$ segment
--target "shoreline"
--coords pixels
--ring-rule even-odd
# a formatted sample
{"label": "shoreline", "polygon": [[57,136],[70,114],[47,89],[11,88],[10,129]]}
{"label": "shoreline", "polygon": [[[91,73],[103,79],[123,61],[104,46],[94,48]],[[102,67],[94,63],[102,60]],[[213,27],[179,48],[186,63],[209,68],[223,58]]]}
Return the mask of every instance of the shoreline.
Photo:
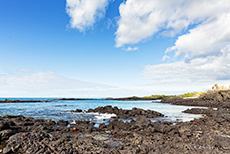
{"label": "shoreline", "polygon": [[[177,123],[159,121],[153,122],[147,119],[148,115],[154,114],[158,117],[163,116],[156,112],[151,113],[147,110],[138,109],[126,110],[116,108],[116,107],[107,106],[105,107],[99,107],[95,109],[90,109],[86,112],[112,113],[116,113],[116,115],[123,114],[127,116],[119,116],[121,117],[134,117],[137,119],[129,122],[125,122],[116,117],[107,123],[109,124],[101,123],[98,128],[93,126],[95,125],[89,121],[76,121],[75,124],[70,124],[70,127],[66,127],[70,122],[61,120],[56,123],[55,121],[30,118],[26,118],[22,116],[8,116],[0,117],[0,130],[1,141],[1,146],[5,146],[2,150],[4,154],[11,153],[48,153],[62,153],[88,153],[119,153],[123,154],[128,153],[168,153],[166,152],[175,153],[230,153],[230,136],[230,112],[225,108],[219,108],[215,110],[210,108],[206,109],[193,109],[183,112],[188,113],[205,114],[206,116],[202,118],[193,120],[189,122],[175,122]],[[75,112],[83,112],[76,108]]]}
{"label": "shoreline", "polygon": [[50,98],[52,99],[47,98],[46,100],[41,99],[33,100],[30,98],[26,99],[28,100],[20,100],[20,98],[16,98],[18,99],[10,99],[0,100],[0,103],[38,103],[47,102],[64,101],[82,101],[93,100],[97,101],[104,100],[108,100],[125,101],[148,101],[159,100],[159,98],[154,99],[142,98],[135,99],[129,98],[66,98],[54,99]]}
{"label": "shoreline", "polygon": [[[153,118],[165,116],[158,112],[134,108],[131,110],[126,110],[112,106],[98,107],[94,109],[90,109],[85,112],[93,112],[115,114],[112,120],[100,123],[99,127],[94,127],[95,122],[85,121],[76,121],[70,124],[68,121],[60,120],[57,122],[50,120],[46,120],[30,118],[26,118],[22,116],[8,116],[0,117],[0,134],[1,144],[0,149],[4,154],[13,153],[86,153],[104,153],[112,154],[117,153],[121,154],[132,153],[199,153],[230,153],[230,112],[229,107],[230,101],[229,92],[224,94],[220,92],[194,99],[172,98],[163,98],[161,103],[169,103],[175,105],[197,106],[209,108],[193,108],[183,111],[183,113],[198,114],[205,115],[201,118],[185,122],[178,122],[158,121],[152,122],[149,118]],[[80,113],[84,111],[76,109],[72,112]],[[124,118],[131,122],[119,120]]]}
{"label": "shoreline", "polygon": [[221,108],[230,108],[230,90],[219,90],[221,91],[206,93],[197,98],[194,98],[186,99],[178,97],[170,98],[163,98],[160,103],[165,103],[175,105],[195,106],[205,107]]}

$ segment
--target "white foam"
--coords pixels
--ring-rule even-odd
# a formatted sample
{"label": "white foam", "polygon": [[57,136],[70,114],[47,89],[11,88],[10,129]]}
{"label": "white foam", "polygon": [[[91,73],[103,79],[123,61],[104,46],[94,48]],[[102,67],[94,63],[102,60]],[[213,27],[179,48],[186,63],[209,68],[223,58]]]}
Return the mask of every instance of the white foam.
{"label": "white foam", "polygon": [[97,113],[87,113],[90,114],[94,115],[94,116],[97,120],[110,119],[113,117],[116,117],[116,114],[111,114],[105,113],[101,114],[103,113],[99,113],[95,112]]}
{"label": "white foam", "polygon": [[69,124],[76,124],[76,123],[75,119],[74,121]]}
{"label": "white foam", "polygon": [[159,103],[161,102],[161,99],[156,99],[158,100],[153,100],[152,103],[156,102]]}

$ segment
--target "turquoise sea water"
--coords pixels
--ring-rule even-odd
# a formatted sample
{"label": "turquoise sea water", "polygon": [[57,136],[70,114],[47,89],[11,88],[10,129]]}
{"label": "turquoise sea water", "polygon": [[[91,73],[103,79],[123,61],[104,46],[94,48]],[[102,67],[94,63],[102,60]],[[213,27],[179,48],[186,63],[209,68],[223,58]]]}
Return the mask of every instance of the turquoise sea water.
{"label": "turquoise sea water", "polygon": [[[96,100],[83,100],[79,101],[79,100],[70,101],[58,100],[50,102],[34,103],[0,103],[0,116],[9,115],[22,115],[26,117],[31,117],[41,119],[52,119],[56,121],[61,120],[66,120],[70,121],[79,120],[83,120],[100,121],[103,119],[109,119],[112,115],[103,114],[99,114],[81,113],[83,114],[67,112],[69,111],[78,109],[87,110],[91,108],[93,109],[100,106],[104,106],[109,105],[124,109],[131,109],[134,107],[153,110],[163,113],[167,117],[158,119],[158,120],[181,121],[187,121],[191,120],[195,118],[200,118],[202,115],[195,115],[182,113],[183,110],[190,108],[195,108],[193,107],[183,106],[179,106],[168,104],[162,104],[157,101],[154,102],[150,101],[123,101],[107,100],[100,99]],[[28,98],[20,98],[20,100],[48,100],[50,99],[32,98],[34,99]],[[13,100],[11,97],[9,100]],[[0,99],[1,101],[5,99]],[[151,120],[156,120],[155,118]]]}

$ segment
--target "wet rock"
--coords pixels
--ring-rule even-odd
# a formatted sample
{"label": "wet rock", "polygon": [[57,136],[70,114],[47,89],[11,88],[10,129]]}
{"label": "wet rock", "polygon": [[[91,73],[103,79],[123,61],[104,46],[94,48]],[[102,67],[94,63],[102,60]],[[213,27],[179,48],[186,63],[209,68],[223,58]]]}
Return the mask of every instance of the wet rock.
{"label": "wet rock", "polygon": [[92,132],[94,128],[94,124],[92,122],[90,125],[86,127],[85,131],[87,132],[85,133],[91,133]]}
{"label": "wet rock", "polygon": [[213,109],[209,108],[210,109],[196,108],[190,108],[192,109],[188,109],[184,111],[182,111],[183,113],[198,114],[202,114],[209,115],[213,113]]}
{"label": "wet rock", "polygon": [[157,132],[164,133],[164,125],[160,124],[162,123],[157,122],[155,123],[154,124],[154,131]]}
{"label": "wet rock", "polygon": [[[55,125],[56,123],[56,122],[50,119],[48,120],[47,120],[44,122],[48,125]],[[64,122],[59,122],[62,123]],[[61,125],[60,123],[59,125]],[[67,123],[67,125],[68,125],[68,124]]]}
{"label": "wet rock", "polygon": [[229,122],[230,122],[230,114],[228,113],[222,113],[224,114],[220,114],[220,117],[225,120]]}
{"label": "wet rock", "polygon": [[94,108],[96,109],[89,109],[88,112],[92,112],[105,113],[110,113],[110,114],[114,113],[114,110],[112,106],[108,105],[109,106]]}
{"label": "wet rock", "polygon": [[105,123],[100,123],[99,128],[101,129],[105,129],[106,127]]}
{"label": "wet rock", "polygon": [[[178,122],[174,123],[157,121],[158,122],[151,122],[148,118],[155,117],[157,114],[151,111],[134,108],[131,110],[125,110],[110,106],[106,107],[101,107],[97,109],[98,111],[115,113],[121,117],[126,117],[131,119],[130,122],[125,122],[117,118],[108,122],[100,124],[99,128],[95,128],[93,123],[86,121],[76,121],[76,124],[69,127],[62,127],[57,125],[53,125],[51,121],[40,121],[29,118],[25,118],[18,116],[0,117],[0,121],[8,122],[9,128],[6,129],[5,124],[2,124],[3,131],[2,136],[7,136],[7,140],[6,144],[3,148],[3,153],[54,153],[85,153],[100,153],[104,154],[121,153],[198,153],[230,153],[230,149],[228,149],[228,145],[230,145],[230,123],[229,119],[230,111],[226,108],[219,108],[215,109],[211,108],[207,110],[190,110],[190,112],[208,114],[207,117],[196,119],[190,122]],[[16,135],[13,135],[7,130],[11,130]],[[26,123],[34,123],[34,125],[29,125]],[[201,99],[198,101],[202,101],[206,103],[206,101]],[[75,127],[76,131],[73,131],[73,127]],[[187,102],[191,102],[194,100],[190,100]],[[93,113],[96,110],[92,109]],[[66,123],[62,121],[61,123]]]}
{"label": "wet rock", "polygon": [[11,128],[10,127],[9,123],[8,123],[4,121],[0,121],[0,131],[7,129]]}
{"label": "wet rock", "polygon": [[75,109],[77,110],[73,111],[78,113],[79,112],[83,112],[83,110],[79,109]]}
{"label": "wet rock", "polygon": [[136,123],[135,124],[141,128],[146,127],[149,125],[150,121],[144,116],[138,116],[136,119]]}
{"label": "wet rock", "polygon": [[68,121],[60,120],[57,122],[57,124],[62,126],[66,126],[70,123]]}
{"label": "wet rock", "polygon": [[119,109],[118,107],[114,107],[113,109],[113,107],[109,105],[109,106],[102,107],[98,107],[94,109],[90,109],[87,111],[88,113],[92,112],[103,113],[115,114],[118,116],[115,118],[126,119],[130,119],[140,116],[145,116],[146,118],[150,118],[163,117],[164,115],[158,112],[151,110],[145,110],[137,108],[133,108],[132,110],[127,110]]}
{"label": "wet rock", "polygon": [[192,135],[191,130],[189,126],[181,126],[178,130],[180,136],[185,136],[183,137],[187,136],[185,137],[190,136]]}
{"label": "wet rock", "polygon": [[12,134],[13,136],[13,131],[11,129],[8,129],[0,131],[0,140],[4,140],[8,139]]}

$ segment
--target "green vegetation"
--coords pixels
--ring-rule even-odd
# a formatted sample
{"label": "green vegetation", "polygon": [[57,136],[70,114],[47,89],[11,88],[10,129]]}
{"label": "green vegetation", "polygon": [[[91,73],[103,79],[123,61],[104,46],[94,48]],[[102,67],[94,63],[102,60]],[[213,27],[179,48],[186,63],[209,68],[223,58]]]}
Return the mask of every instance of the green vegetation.
{"label": "green vegetation", "polygon": [[128,99],[136,99],[141,98],[136,96],[130,96],[132,97],[128,97]]}
{"label": "green vegetation", "polygon": [[204,92],[195,92],[187,93],[180,95],[179,96],[183,98],[192,97],[198,97],[205,93],[207,93],[213,91],[228,90],[230,90],[230,86],[229,84],[229,88],[228,88],[223,85],[224,86],[220,86],[216,83],[215,85],[211,87],[211,90],[208,90]]}
{"label": "green vegetation", "polygon": [[140,97],[135,96],[129,97],[127,98],[130,99],[136,100],[141,99],[159,99],[167,97],[169,98],[176,97],[186,98],[193,97],[198,97],[204,94],[205,93],[207,93],[213,91],[228,90],[230,90],[230,84],[229,87],[221,86],[220,86],[217,84],[216,84],[210,88],[212,89],[210,90],[208,90],[204,92],[191,92],[179,95],[155,95]]}
{"label": "green vegetation", "polygon": [[206,92],[201,92],[197,94],[201,95],[200,96],[204,94]]}
{"label": "green vegetation", "polygon": [[183,98],[194,97],[198,97],[204,94],[206,92],[193,92],[189,93],[186,93],[178,96]]}
{"label": "green vegetation", "polygon": [[228,88],[223,85],[224,86],[220,86],[216,83],[215,85],[211,87],[211,90],[208,90],[204,92],[196,92],[186,93],[178,96],[183,98],[192,97],[198,97],[204,94],[205,93],[207,93],[213,91],[228,90],[230,90],[230,86],[229,84],[229,88]]}
{"label": "green vegetation", "polygon": [[179,96],[183,98],[192,97],[198,97],[200,95],[196,92],[191,92],[193,93],[187,93],[180,95]]}
{"label": "green vegetation", "polygon": [[150,95],[152,96],[147,96],[141,97],[133,96],[125,98],[123,99],[136,100],[140,100],[138,99],[143,100],[147,100],[156,99],[160,99],[166,97],[176,97],[176,95]]}
{"label": "green vegetation", "polygon": [[176,97],[176,95],[152,95],[150,96],[146,96],[143,98],[150,98],[154,99],[158,98],[171,97]]}

